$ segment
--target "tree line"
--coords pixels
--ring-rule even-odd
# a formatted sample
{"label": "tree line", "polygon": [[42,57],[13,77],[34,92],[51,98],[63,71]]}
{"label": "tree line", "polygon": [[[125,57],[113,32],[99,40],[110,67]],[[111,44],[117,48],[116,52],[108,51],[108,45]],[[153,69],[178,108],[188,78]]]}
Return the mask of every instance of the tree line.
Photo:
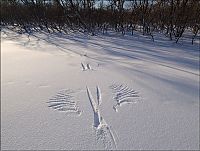
{"label": "tree line", "polygon": [[1,0],[1,26],[11,26],[19,28],[22,31],[29,33],[32,31],[42,30],[46,30],[51,33],[55,31],[68,33],[69,30],[81,31],[90,33],[93,35],[99,32],[103,32],[104,33],[111,29],[124,35],[128,32],[134,33],[134,30],[139,30],[145,35],[149,35],[153,38],[153,32],[160,31],[172,40],[178,41],[188,29],[193,33],[192,42],[200,31],[200,0]]}

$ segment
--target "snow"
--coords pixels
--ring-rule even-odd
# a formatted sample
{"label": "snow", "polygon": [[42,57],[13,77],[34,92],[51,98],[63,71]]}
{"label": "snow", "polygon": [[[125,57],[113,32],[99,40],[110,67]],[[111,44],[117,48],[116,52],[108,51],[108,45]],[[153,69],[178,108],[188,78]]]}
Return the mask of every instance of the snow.
{"label": "snow", "polygon": [[142,36],[138,33],[134,33],[134,36],[127,35],[123,36],[117,35],[111,32],[106,35],[91,36],[83,34],[73,33],[66,35],[63,34],[34,33],[29,37],[25,34],[19,34],[3,28],[1,35],[1,146],[3,150],[58,150],[63,149],[67,150],[71,149],[75,150],[86,149],[94,150],[105,149],[143,150],[148,149],[154,150],[157,149],[161,150],[166,149],[195,150],[199,149],[199,44],[197,40],[192,46],[190,41],[183,39],[179,44],[169,41],[161,35],[157,34],[153,43],[150,38]]}

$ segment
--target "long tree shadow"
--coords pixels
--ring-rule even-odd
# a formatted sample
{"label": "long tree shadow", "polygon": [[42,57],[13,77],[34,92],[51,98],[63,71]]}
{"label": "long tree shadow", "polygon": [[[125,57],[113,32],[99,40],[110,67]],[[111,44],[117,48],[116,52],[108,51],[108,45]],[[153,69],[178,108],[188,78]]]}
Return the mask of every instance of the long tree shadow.
{"label": "long tree shadow", "polygon": [[[3,30],[4,34],[7,34],[6,39],[13,40],[19,42],[23,46],[33,48],[39,48],[45,44],[40,41],[56,46],[61,52],[67,53],[71,53],[90,58],[98,61],[105,62],[115,61],[109,56],[116,56],[122,58],[127,58],[135,60],[139,60],[152,63],[188,73],[199,75],[195,72],[192,71],[198,71],[199,65],[198,58],[200,49],[199,51],[197,44],[193,46],[186,44],[185,47],[180,47],[179,45],[175,45],[171,42],[164,39],[160,38],[159,42],[153,42],[146,38],[136,34],[136,36],[120,36],[110,35],[108,34],[104,36],[88,36],[87,34],[81,33],[64,34],[60,33],[48,33],[43,31],[39,32],[34,32],[30,34],[22,34],[15,32],[14,33],[7,30]],[[190,50],[192,48],[193,51],[186,52],[186,50]],[[87,54],[93,54],[96,53],[96,56]],[[183,53],[183,56],[180,56],[180,53]],[[41,51],[45,51],[45,49],[41,49]],[[47,52],[52,50],[46,50]],[[170,47],[170,49],[167,48]]]}

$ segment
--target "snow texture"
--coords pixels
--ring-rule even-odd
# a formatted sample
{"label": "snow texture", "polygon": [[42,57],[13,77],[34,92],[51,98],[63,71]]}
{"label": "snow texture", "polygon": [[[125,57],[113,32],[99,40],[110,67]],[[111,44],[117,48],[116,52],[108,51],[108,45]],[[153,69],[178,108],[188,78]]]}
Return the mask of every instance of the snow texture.
{"label": "snow texture", "polygon": [[84,34],[72,33],[68,35],[55,33],[49,34],[44,32],[34,33],[27,38],[27,34],[19,34],[6,29],[2,29],[1,36],[1,146],[2,150],[68,150],[72,149],[77,150],[87,149],[94,150],[104,149],[135,150],[153,150],[157,149],[162,150],[166,149],[171,150],[199,150],[199,44],[197,40],[192,46],[191,42],[186,39],[180,40],[180,44],[176,44],[168,40],[160,34],[155,34],[155,42],[153,42],[147,37],[142,36],[136,32],[133,36],[129,35],[121,36],[115,34],[111,32],[106,35],[90,36]]}

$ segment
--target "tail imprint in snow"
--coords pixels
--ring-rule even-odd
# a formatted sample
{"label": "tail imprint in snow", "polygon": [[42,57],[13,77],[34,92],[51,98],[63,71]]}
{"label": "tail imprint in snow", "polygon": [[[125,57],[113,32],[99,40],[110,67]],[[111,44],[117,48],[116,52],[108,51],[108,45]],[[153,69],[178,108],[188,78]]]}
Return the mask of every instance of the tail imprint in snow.
{"label": "tail imprint in snow", "polygon": [[102,121],[101,125],[97,128],[95,129],[96,133],[97,141],[103,143],[104,148],[109,150],[113,149],[117,149],[117,145],[115,137],[113,131],[112,131],[110,126],[108,126],[106,122],[102,119]]}
{"label": "tail imprint in snow", "polygon": [[96,132],[97,140],[98,141],[102,142],[106,150],[107,149],[115,149],[117,148],[115,138],[111,129],[107,124],[103,118],[100,114],[99,106],[101,103],[101,94],[100,89],[97,85],[96,90],[97,100],[98,104],[96,104],[95,100],[94,100],[90,91],[88,87],[86,87],[87,91],[87,94],[93,111],[94,117],[94,122],[93,126],[94,126]]}
{"label": "tail imprint in snow", "polygon": [[97,97],[98,105],[101,105],[102,101],[101,96],[101,91],[99,87],[97,85],[96,89],[97,93]]}
{"label": "tail imprint in snow", "polygon": [[46,103],[48,103],[48,107],[49,107],[55,110],[68,113],[74,113],[80,115],[81,113],[81,111],[80,111],[76,101],[74,101],[74,96],[71,95],[74,93],[74,92],[70,90],[61,90],[61,91],[56,94],[56,95],[49,99],[50,100]]}
{"label": "tail imprint in snow", "polygon": [[86,87],[87,91],[87,94],[92,108],[94,115],[94,127],[98,127],[101,123],[101,120],[100,113],[96,104],[93,98],[89,89],[89,88]]}
{"label": "tail imprint in snow", "polygon": [[112,90],[114,94],[114,99],[117,103],[117,104],[113,106],[113,108],[116,112],[118,111],[117,108],[119,106],[122,104],[131,103],[136,103],[137,99],[136,101],[135,98],[139,98],[138,92],[127,86],[125,86],[121,84],[121,85],[114,84],[109,87],[112,89]]}

